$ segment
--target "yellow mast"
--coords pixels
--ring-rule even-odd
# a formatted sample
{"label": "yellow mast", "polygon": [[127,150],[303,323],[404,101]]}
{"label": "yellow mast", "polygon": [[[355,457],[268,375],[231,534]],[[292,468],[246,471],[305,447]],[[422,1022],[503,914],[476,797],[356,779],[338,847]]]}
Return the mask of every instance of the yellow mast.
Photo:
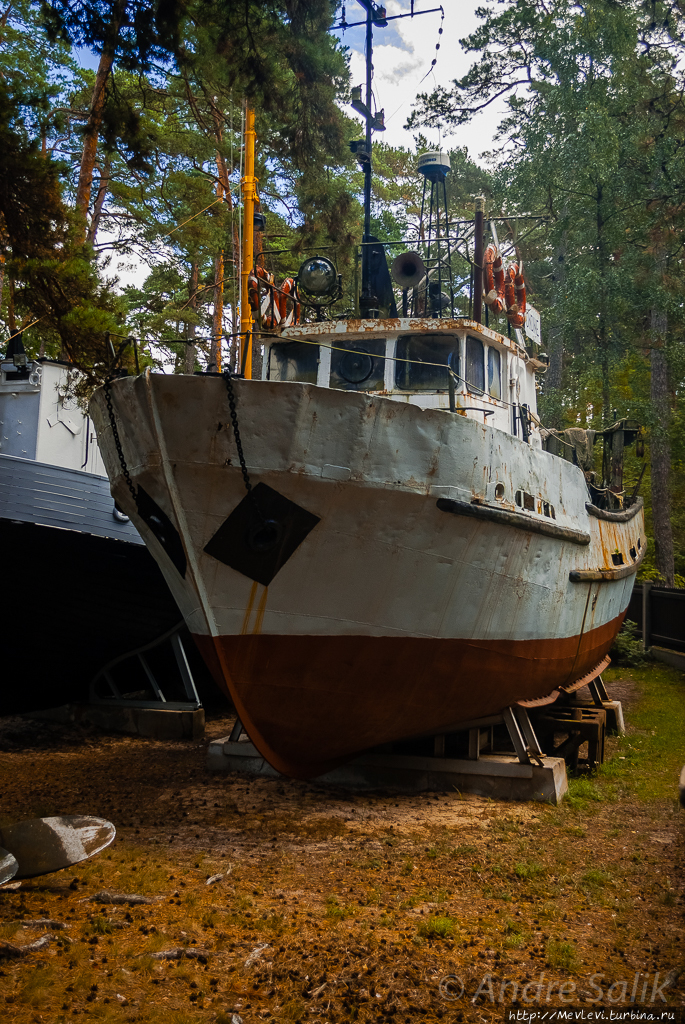
{"label": "yellow mast", "polygon": [[252,336],[253,320],[248,298],[248,279],[254,263],[254,213],[257,179],[254,174],[255,160],[255,117],[254,110],[248,106],[246,110],[245,151],[245,173],[241,180],[241,190],[243,209],[243,225],[240,314],[241,350],[241,358],[244,363],[245,378],[252,379]]}

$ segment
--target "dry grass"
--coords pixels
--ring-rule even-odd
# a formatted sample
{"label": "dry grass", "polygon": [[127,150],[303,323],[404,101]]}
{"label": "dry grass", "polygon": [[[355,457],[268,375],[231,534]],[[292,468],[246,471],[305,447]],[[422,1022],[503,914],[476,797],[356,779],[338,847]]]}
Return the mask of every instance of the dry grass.
{"label": "dry grass", "polygon": [[[102,1023],[138,1021],[154,1024],[229,1024],[235,1012],[246,1022],[500,1021],[500,999],[526,1001],[541,978],[555,1006],[561,985],[572,985],[575,1006],[593,999],[590,976],[601,973],[604,1003],[637,973],[663,976],[684,963],[681,923],[683,827],[675,801],[674,763],[685,758],[649,729],[649,708],[658,707],[658,687],[671,699],[669,736],[685,735],[685,689],[675,687],[675,675],[630,674],[645,696],[630,720],[639,723],[625,740],[611,742],[611,758],[599,776],[574,781],[571,801],[560,807],[502,804],[458,794],[409,796],[336,793],[298,782],[210,776],[204,769],[204,747],[126,739],[34,731],[30,748],[24,736],[0,731],[0,784],[5,822],[38,813],[99,813],[117,823],[118,839],[103,855],[72,870],[24,883],[19,891],[0,891],[0,940],[24,945],[43,933],[20,922],[49,916],[69,926],[53,933],[48,948],[23,960],[0,960],[0,1020],[18,1024],[61,1024],[83,1016]],[[101,889],[163,897],[149,906],[107,906],[87,901]],[[207,952],[203,960],[155,960],[151,954],[178,947]],[[671,1005],[685,1003],[682,981],[666,992]],[[207,877],[221,873],[224,880],[207,887]],[[217,722],[214,733],[228,732],[227,722]],[[463,997],[453,975],[464,980]]]}

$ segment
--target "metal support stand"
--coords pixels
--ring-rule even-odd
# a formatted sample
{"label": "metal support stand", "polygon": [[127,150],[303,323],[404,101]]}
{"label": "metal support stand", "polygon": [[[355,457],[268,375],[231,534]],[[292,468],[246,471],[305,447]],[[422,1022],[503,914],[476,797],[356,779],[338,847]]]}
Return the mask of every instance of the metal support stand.
{"label": "metal support stand", "polygon": [[598,676],[589,683],[589,689],[597,707],[602,707],[604,701],[608,701],[610,699],[601,676]]}
{"label": "metal support stand", "polygon": [[526,709],[519,707],[509,707],[503,711],[503,720],[506,726],[518,757],[520,763],[529,764],[532,756],[541,766],[543,756],[534,730]]}
{"label": "metal support stand", "polygon": [[621,703],[610,698],[601,676],[598,676],[587,684],[591,695],[591,702],[580,698],[575,692],[568,699],[568,706],[575,708],[593,708],[603,711],[606,717],[605,726],[606,732],[621,735],[625,735],[625,728]]}
{"label": "metal support stand", "polygon": [[238,742],[243,731],[243,727],[240,719],[236,717],[236,722],[235,722],[229,737],[229,742],[234,743]]}
{"label": "metal support stand", "polygon": [[[574,770],[578,767],[580,745],[587,741],[588,747],[587,766],[592,770],[603,763],[606,726],[606,711],[603,709],[569,705],[565,707],[545,709],[536,717],[538,726],[543,730],[552,748],[551,752],[553,756],[563,757]],[[554,742],[555,733],[565,735],[565,739],[555,747]]]}
{"label": "metal support stand", "polygon": [[199,707],[200,702],[188,661],[181,639],[178,633],[174,633],[171,637],[171,644],[181,677],[185,691],[189,701],[196,703]]}
{"label": "metal support stand", "polygon": [[[179,624],[153,642],[119,657],[105,665],[90,682],[89,702],[93,704],[105,704],[115,706],[183,711],[199,709],[201,703],[180,634],[184,624]],[[169,700],[153,671],[146,654],[169,643],[174,656],[182,688],[187,700]],[[127,697],[123,680],[130,676],[136,663],[142,669],[152,694],[151,698]],[[101,686],[104,681],[109,692],[103,694]],[[121,673],[118,683],[115,677],[115,669]]]}

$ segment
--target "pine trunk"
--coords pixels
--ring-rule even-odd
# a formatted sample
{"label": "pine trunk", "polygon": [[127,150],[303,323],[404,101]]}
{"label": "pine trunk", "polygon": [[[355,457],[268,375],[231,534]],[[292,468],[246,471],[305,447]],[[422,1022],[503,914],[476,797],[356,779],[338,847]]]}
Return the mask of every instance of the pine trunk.
{"label": "pine trunk", "polygon": [[102,214],[105,199],[108,189],[110,178],[111,161],[108,155],[105,160],[101,171],[93,213],[87,235],[88,243],[95,244],[97,233]]}
{"label": "pine trunk", "polygon": [[17,327],[15,315],[14,291],[15,292],[14,280],[10,277],[9,286],[8,309],[8,324],[11,336],[17,332]]}
{"label": "pine trunk", "polygon": [[[222,248],[215,257],[214,304],[214,313],[209,365],[210,370],[221,372],[221,343],[223,335],[224,285],[224,252]],[[217,150],[215,155],[216,159],[217,176],[216,195],[228,204],[230,210],[232,206],[227,168],[222,154]],[[218,116],[214,115],[217,137],[217,142],[221,142],[221,131]]]}
{"label": "pine trunk", "polygon": [[98,66],[88,119],[86,124],[76,196],[75,207],[80,216],[81,224],[77,241],[81,243],[85,242],[87,234],[87,221],[98,142],[106,97],[106,84],[113,65],[117,39],[121,23],[126,7],[126,0],[117,0],[112,11],[112,19],[109,26],[109,39],[103,50]]}
{"label": "pine trunk", "polygon": [[657,569],[667,587],[674,587],[674,549],[671,519],[670,480],[671,457],[669,431],[671,415],[667,361],[663,346],[667,327],[667,318],[664,312],[653,310],[651,316],[652,339],[650,397],[655,421],[652,428],[650,450],[652,515]]}

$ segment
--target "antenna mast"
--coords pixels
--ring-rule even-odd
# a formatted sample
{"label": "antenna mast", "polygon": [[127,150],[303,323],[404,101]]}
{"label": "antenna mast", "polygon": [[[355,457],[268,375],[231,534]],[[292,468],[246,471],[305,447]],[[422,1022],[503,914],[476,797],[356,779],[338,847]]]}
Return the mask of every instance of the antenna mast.
{"label": "antenna mast", "polygon": [[357,0],[367,14],[364,21],[350,23],[346,22],[344,5],[340,23],[332,28],[343,30],[365,24],[366,32],[366,77],[365,102],[361,97],[361,86],[353,87],[351,97],[351,106],[363,116],[366,122],[365,140],[350,143],[352,152],[356,154],[364,173],[364,229],[362,241],[362,276],[360,302],[360,313],[364,314],[378,307],[378,298],[372,294],[370,284],[370,236],[372,155],[372,131],[385,131],[384,110],[372,113],[373,43],[373,27],[385,28],[392,21],[440,11],[444,15],[443,7],[438,7],[425,11],[416,12],[412,0],[410,13],[387,17],[385,7],[370,0]]}

